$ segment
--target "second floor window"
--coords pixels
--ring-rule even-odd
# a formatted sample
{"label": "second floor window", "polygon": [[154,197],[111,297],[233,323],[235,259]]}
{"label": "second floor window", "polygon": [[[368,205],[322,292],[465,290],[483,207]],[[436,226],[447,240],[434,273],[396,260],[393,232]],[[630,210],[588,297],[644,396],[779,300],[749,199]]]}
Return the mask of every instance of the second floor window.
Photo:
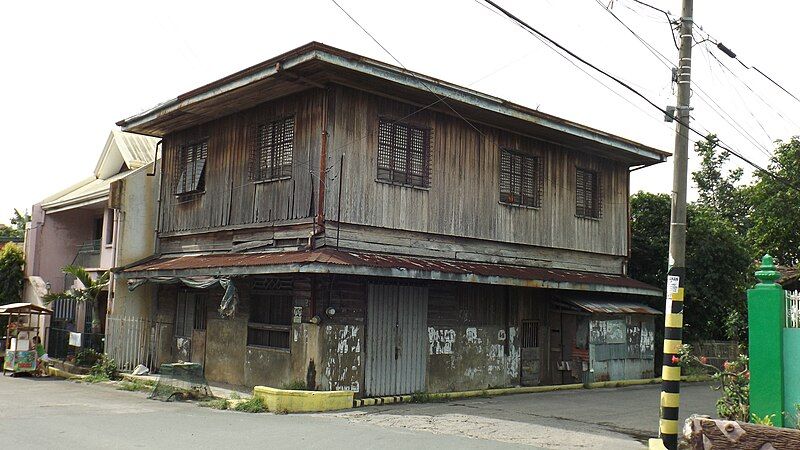
{"label": "second floor window", "polygon": [[295,121],[293,116],[254,126],[254,134],[255,138],[252,147],[250,163],[250,175],[251,181],[269,181],[290,178],[292,174],[292,159]]}
{"label": "second floor window", "polygon": [[377,168],[377,179],[394,184],[415,187],[430,187],[430,160],[431,130],[406,124],[395,122],[381,118],[379,124]]}
{"label": "second floor window", "polygon": [[576,214],[578,217],[591,218],[600,218],[601,214],[601,203],[599,177],[597,172],[578,168],[576,172]]}
{"label": "second floor window", "polygon": [[206,140],[195,143],[184,145],[180,148],[178,158],[178,168],[179,176],[176,183],[175,194],[179,195],[202,192],[205,188],[205,169],[208,151],[208,144]]}
{"label": "second floor window", "polygon": [[501,149],[500,160],[500,201],[507,204],[534,207],[541,207],[542,170],[541,159],[536,156],[527,155],[507,149]]}

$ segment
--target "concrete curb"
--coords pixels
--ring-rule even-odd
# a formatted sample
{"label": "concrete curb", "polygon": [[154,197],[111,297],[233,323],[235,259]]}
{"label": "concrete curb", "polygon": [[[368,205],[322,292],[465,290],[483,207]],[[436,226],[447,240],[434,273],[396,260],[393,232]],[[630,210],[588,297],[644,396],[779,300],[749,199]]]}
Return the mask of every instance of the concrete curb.
{"label": "concrete curb", "polygon": [[81,380],[85,379],[88,375],[81,375],[73,374],[64,370],[53,367],[48,367],[48,374],[54,377],[66,379],[68,380],[73,379]]}
{"label": "concrete curb", "polygon": [[[353,399],[353,408],[360,407],[412,402],[425,403],[432,401],[463,398],[490,397],[506,395],[550,392],[568,390],[613,388],[643,385],[658,384],[662,382],[662,378],[643,379],[608,381],[580,384],[500,388],[480,390],[435,393],[416,395],[408,395],[377,397],[358,399]],[[703,382],[712,380],[711,376],[683,376],[682,382]]]}
{"label": "concrete curb", "polygon": [[320,412],[352,408],[354,401],[352,391],[309,391],[280,389],[263,386],[255,386],[253,390],[253,396],[261,398],[266,404],[268,409],[273,412],[287,413],[304,412]]}

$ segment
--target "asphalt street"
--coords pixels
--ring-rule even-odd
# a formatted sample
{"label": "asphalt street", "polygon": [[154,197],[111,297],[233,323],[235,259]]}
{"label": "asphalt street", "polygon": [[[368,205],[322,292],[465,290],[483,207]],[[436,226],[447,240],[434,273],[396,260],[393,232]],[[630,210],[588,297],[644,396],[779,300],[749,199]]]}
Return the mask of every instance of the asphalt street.
{"label": "asphalt street", "polygon": [[[111,386],[81,384],[53,378],[43,379],[0,377],[0,447],[20,449],[35,448],[91,449],[96,448],[247,448],[258,447],[281,448],[520,448],[644,448],[640,442],[655,431],[658,414],[658,386],[516,395],[425,404],[394,405],[356,409],[337,413],[292,415],[254,414],[211,410],[192,403],[166,403],[147,399],[145,393],[120,391]],[[716,395],[706,384],[684,385],[685,412],[712,413]]]}

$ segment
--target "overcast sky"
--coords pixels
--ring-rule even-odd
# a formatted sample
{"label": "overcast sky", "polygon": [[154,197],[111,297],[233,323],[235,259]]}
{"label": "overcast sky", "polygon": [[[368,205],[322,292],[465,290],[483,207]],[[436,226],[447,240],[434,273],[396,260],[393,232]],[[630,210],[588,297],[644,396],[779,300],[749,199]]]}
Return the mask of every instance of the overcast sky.
{"label": "overcast sky", "polygon": [[[140,0],[133,2],[4,2],[0,16],[1,67],[0,128],[2,158],[0,180],[0,222],[7,222],[13,208],[30,209],[31,204],[90,175],[114,123],[199,86],[314,40],[387,62],[395,62],[347,18],[331,1],[255,2],[176,2]],[[339,0],[344,7],[409,69],[465,86],[672,152],[673,128],[652,108],[618,86],[615,94],[519,28],[472,0],[398,2]],[[773,140],[800,134],[800,104],[755,73],[717,51],[716,55],[739,79],[722,67],[701,44],[694,47],[694,123],[700,130],[717,132],[726,143],[764,165]],[[669,70],[594,0],[499,0],[500,4],[577,53],[631,83],[659,105],[675,104]],[[759,67],[799,96],[796,25],[800,4],[776,0],[757,1],[702,0],[695,5],[695,22],[735,51],[744,62]],[[614,0],[612,11],[671,61],[678,59],[665,16],[630,0]],[[633,173],[631,189],[664,192],[671,190],[672,161]],[[650,0],[652,4],[678,15],[680,0]],[[725,116],[725,121],[708,105],[715,103]],[[611,87],[613,83],[594,72],[589,73]]]}

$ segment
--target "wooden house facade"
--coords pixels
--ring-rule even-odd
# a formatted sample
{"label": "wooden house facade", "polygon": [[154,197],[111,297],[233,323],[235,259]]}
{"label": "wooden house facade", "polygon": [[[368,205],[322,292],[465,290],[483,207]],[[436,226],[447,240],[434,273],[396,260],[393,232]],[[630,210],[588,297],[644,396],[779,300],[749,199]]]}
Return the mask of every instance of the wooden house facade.
{"label": "wooden house facade", "polygon": [[162,138],[157,255],[121,269],[133,287],[149,282],[157,285],[154,316],[167,336],[160,360],[179,359],[202,362],[207,379],[234,384],[279,386],[301,380],[322,389],[349,389],[366,396],[644,377],[653,371],[654,310],[641,304],[641,296],[661,295],[656,289],[625,276],[629,245],[629,169],[665,161],[666,153],[609,134],[318,43],[312,43],[197,89],[119,123],[123,130]]}

